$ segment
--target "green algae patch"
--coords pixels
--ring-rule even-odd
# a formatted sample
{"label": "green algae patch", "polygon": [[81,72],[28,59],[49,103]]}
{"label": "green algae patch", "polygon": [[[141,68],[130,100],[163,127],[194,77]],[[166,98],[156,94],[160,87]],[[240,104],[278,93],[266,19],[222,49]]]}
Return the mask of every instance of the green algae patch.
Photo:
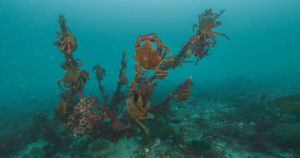
{"label": "green algae patch", "polygon": [[275,107],[280,108],[283,112],[292,114],[297,115],[299,115],[300,113],[300,94],[295,94],[293,95],[285,96],[277,98],[276,99],[271,101],[267,103],[268,106],[272,106]]}

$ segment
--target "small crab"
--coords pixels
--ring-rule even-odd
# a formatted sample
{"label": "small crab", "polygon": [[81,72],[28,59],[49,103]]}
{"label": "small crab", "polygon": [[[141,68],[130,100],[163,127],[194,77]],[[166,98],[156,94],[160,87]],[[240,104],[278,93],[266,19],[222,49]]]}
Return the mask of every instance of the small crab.
{"label": "small crab", "polygon": [[64,65],[66,67],[64,67],[67,71],[62,79],[58,80],[57,83],[62,91],[67,91],[62,87],[63,86],[59,83],[64,82],[64,87],[75,91],[79,91],[79,95],[81,99],[82,97],[82,93],[84,85],[89,78],[89,74],[88,72],[84,70],[80,70],[79,67],[83,64],[79,63],[81,64],[76,66],[77,67],[71,66],[73,67],[68,67]]}
{"label": "small crab", "polygon": [[72,57],[74,51],[76,51],[77,47],[77,42],[76,38],[72,33],[68,27],[66,25],[66,21],[63,15],[60,15],[58,22],[59,22],[60,26],[60,30],[55,32],[57,33],[57,41],[53,44],[60,48],[61,52],[63,52],[65,56],[65,58],[69,58]]}
{"label": "small crab", "polygon": [[[136,65],[138,69],[145,68],[143,69],[151,70],[155,70],[157,76],[165,76],[169,73],[167,71],[159,70],[158,67],[160,67],[162,62],[165,58],[169,50],[169,47],[165,46],[165,44],[159,39],[155,33],[149,33],[151,34],[142,35],[137,37],[135,45],[136,55],[132,57],[140,64]],[[156,49],[153,47],[152,42],[155,42],[156,46]]]}
{"label": "small crab", "polygon": [[221,26],[221,21],[217,21],[218,18],[223,14],[225,10],[221,10],[219,14],[213,13],[211,8],[208,10],[207,10],[199,16],[199,24],[194,24],[193,29],[194,32],[196,26],[198,29],[197,33],[195,37],[195,41],[197,41],[201,39],[202,36],[205,42],[209,37],[212,41],[213,39],[213,47],[216,43],[216,42],[214,34],[220,35],[225,37],[225,38],[229,39],[227,35],[217,32],[215,32],[211,29],[218,27],[220,24]]}
{"label": "small crab", "polygon": [[57,38],[59,38],[55,43],[56,46],[60,48],[61,52],[63,52],[66,58],[67,57],[71,57],[73,52],[76,51],[77,47],[77,41],[75,36],[71,33],[64,33],[62,34],[58,33],[59,36],[62,36]]}
{"label": "small crab", "polygon": [[127,99],[127,109],[130,117],[134,119],[142,128],[147,134],[148,132],[148,130],[146,126],[139,121],[141,120],[150,119],[154,119],[154,116],[146,116],[147,110],[148,110],[150,106],[150,102],[145,103],[144,100],[141,95],[139,95],[136,91],[132,91],[129,95]]}

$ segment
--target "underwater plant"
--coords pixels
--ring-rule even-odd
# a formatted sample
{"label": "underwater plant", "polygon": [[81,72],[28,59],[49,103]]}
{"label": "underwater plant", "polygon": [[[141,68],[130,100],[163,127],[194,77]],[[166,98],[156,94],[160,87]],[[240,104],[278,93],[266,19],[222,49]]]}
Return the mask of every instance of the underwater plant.
{"label": "underwater plant", "polygon": [[[275,139],[276,143],[289,148],[290,147],[295,147],[300,145],[300,125],[297,123],[282,123],[275,125],[271,131],[271,136]],[[299,149],[298,147],[298,151]]]}
{"label": "underwater plant", "polygon": [[107,104],[107,101],[108,97],[105,92],[104,86],[101,83],[101,82],[103,79],[105,75],[105,69],[98,64],[94,66],[92,70],[92,71],[96,73],[96,80],[97,78],[99,88],[101,92],[104,104]]}
{"label": "underwater plant", "polygon": [[[148,128],[140,120],[154,119],[154,115],[147,115],[148,111],[158,114],[169,112],[169,103],[171,99],[179,103],[189,98],[191,92],[190,88],[193,86],[192,77],[187,78],[183,83],[178,85],[162,102],[151,107],[151,99],[153,91],[159,81],[166,77],[170,68],[174,69],[183,63],[192,62],[184,60],[192,55],[197,57],[196,63],[205,56],[207,56],[210,47],[216,45],[215,37],[211,29],[218,27],[221,23],[217,20],[224,11],[221,11],[219,14],[213,13],[211,9],[202,14],[202,20],[198,27],[199,29],[196,35],[191,37],[187,40],[178,54],[167,57],[169,49],[159,37],[154,33],[137,36],[135,44],[135,54],[133,57],[137,63],[135,66],[135,74],[129,86],[129,81],[126,75],[127,62],[125,59],[126,51],[123,52],[118,80],[116,89],[111,97],[106,93],[102,81],[105,75],[105,69],[99,64],[95,65],[92,70],[95,73],[104,103],[97,106],[98,98],[91,96],[84,97],[83,92],[84,86],[89,78],[89,73],[81,69],[82,63],[80,59],[75,59],[73,53],[77,48],[77,43],[76,38],[67,26],[64,16],[60,15],[59,19],[60,31],[57,31],[57,40],[55,44],[65,56],[65,60],[60,66],[66,70],[64,77],[57,82],[62,92],[60,101],[55,110],[55,118],[62,120],[74,136],[91,135],[101,136],[115,142],[125,136],[134,136],[138,134],[134,125],[138,124],[145,133],[148,133]],[[183,138],[174,132],[171,126],[168,125],[167,119],[164,127],[171,134],[176,144],[184,144]],[[129,123],[127,127],[121,120],[122,119]],[[123,106],[127,108],[127,113],[123,110]],[[202,30],[209,30],[207,33]],[[214,41],[213,44],[210,40]]]}
{"label": "underwater plant", "polygon": [[106,94],[105,89],[101,82],[103,79],[105,75],[105,69],[98,64],[93,67],[92,71],[96,73],[96,78],[98,82],[99,88],[99,89],[101,92],[104,103],[111,111],[118,115],[121,112],[122,108],[120,108],[120,103],[126,99],[126,92],[124,92],[122,88],[128,86],[128,79],[126,75],[127,61],[125,60],[126,52],[127,51],[124,51],[122,57],[121,64],[121,68],[119,74],[116,90],[113,92],[113,96],[110,96]]}
{"label": "underwater plant", "polygon": [[197,140],[193,140],[190,144],[189,148],[190,152],[192,152],[196,154],[203,154],[203,152],[211,150],[212,147],[210,146],[212,145],[207,142],[202,140],[202,141]]}
{"label": "underwater plant", "polygon": [[273,100],[266,103],[266,105],[273,107],[279,108],[282,112],[288,113],[299,116],[300,114],[300,94],[294,94],[292,95],[279,97]]}
{"label": "underwater plant", "polygon": [[170,107],[169,105],[171,100],[173,100],[177,102],[180,102],[185,100],[188,99],[191,92],[190,88],[193,86],[192,77],[190,77],[183,82],[183,83],[178,85],[175,90],[174,90],[161,102],[157,104],[152,106],[152,107],[149,111],[153,113],[166,113],[170,111]]}
{"label": "underwater plant", "polygon": [[127,86],[128,84],[128,78],[126,74],[127,62],[125,59],[126,53],[126,51],[124,51],[122,57],[121,63],[121,67],[119,73],[118,81],[116,90],[113,93],[115,94],[112,96],[111,103],[113,107],[115,107],[113,111],[117,111],[119,109],[117,108],[121,101],[126,99],[126,92],[122,92],[122,87]]}
{"label": "underwater plant", "polygon": [[172,140],[172,141],[178,148],[182,148],[184,145],[184,140],[183,135],[181,132],[180,134],[175,132],[174,128],[168,123],[169,121],[165,119],[160,116],[158,116],[155,120],[151,121],[150,125],[153,127],[157,127],[155,128],[151,128],[151,129],[148,134],[146,134],[142,133],[141,135],[143,139],[141,141],[142,145],[147,146],[151,144],[153,144],[154,141],[158,139],[163,140]]}

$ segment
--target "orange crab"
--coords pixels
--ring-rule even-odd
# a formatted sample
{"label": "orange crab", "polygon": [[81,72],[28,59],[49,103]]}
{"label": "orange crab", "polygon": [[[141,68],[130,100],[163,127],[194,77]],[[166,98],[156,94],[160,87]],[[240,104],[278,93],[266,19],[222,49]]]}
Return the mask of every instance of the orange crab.
{"label": "orange crab", "polygon": [[[132,57],[140,64],[136,66],[138,71],[142,68],[149,70],[155,70],[156,72],[156,76],[165,76],[169,73],[167,71],[159,70],[158,67],[160,67],[162,62],[165,58],[169,50],[169,47],[165,46],[165,44],[157,37],[156,33],[152,33],[143,35],[137,37],[135,45],[136,55]],[[152,42],[155,42],[156,46],[156,49],[153,47]]]}
{"label": "orange crab", "polygon": [[195,28],[199,28],[195,37],[195,41],[197,41],[201,39],[202,37],[206,42],[209,37],[212,41],[213,39],[213,47],[216,43],[215,37],[215,34],[223,36],[228,39],[229,39],[227,35],[217,32],[215,32],[211,29],[218,27],[220,24],[221,26],[221,21],[217,21],[218,18],[223,14],[225,10],[221,10],[219,14],[213,13],[211,8],[208,10],[207,10],[199,16],[199,24],[194,24],[193,29],[194,32]]}
{"label": "orange crab", "polygon": [[145,103],[144,100],[141,95],[139,95],[136,91],[132,91],[128,96],[127,101],[127,109],[130,117],[134,119],[142,128],[146,133],[148,133],[148,129],[147,128],[144,124],[139,121],[141,120],[150,119],[154,119],[154,116],[146,116],[147,110],[148,110],[150,106],[150,102]]}
{"label": "orange crab", "polygon": [[76,52],[77,46],[77,41],[75,36],[71,33],[63,33],[62,35],[61,33],[61,38],[59,38],[59,39],[55,44],[56,46],[60,48],[61,52],[63,52],[67,58],[67,56],[72,56],[72,54],[75,50]]}
{"label": "orange crab", "polygon": [[73,65],[71,66],[67,64],[66,63],[62,65],[63,68],[67,70],[67,71],[62,79],[58,80],[57,83],[61,90],[63,91],[67,91],[62,87],[61,82],[63,82],[63,86],[66,88],[68,88],[71,90],[78,91],[79,93],[79,97],[82,98],[82,96],[84,85],[89,78],[89,74],[88,72],[84,70],[80,70],[79,68],[82,64],[81,62],[77,65]]}
{"label": "orange crab", "polygon": [[66,21],[63,15],[60,15],[58,22],[59,22],[60,26],[60,30],[58,31],[56,31],[57,37],[57,41],[53,44],[60,48],[61,52],[63,52],[66,58],[68,58],[72,57],[72,53],[77,50],[77,42],[76,38],[72,33],[68,27],[66,25]]}

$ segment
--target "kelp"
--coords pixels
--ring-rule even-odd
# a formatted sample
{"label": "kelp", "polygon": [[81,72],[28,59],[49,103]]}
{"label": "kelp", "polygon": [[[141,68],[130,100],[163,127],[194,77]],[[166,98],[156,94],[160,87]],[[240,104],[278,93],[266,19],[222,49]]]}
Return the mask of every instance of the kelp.
{"label": "kelp", "polygon": [[276,107],[282,110],[283,112],[292,114],[296,115],[300,115],[300,94],[294,94],[292,95],[279,97],[273,100],[266,103],[266,105],[273,107]]}

